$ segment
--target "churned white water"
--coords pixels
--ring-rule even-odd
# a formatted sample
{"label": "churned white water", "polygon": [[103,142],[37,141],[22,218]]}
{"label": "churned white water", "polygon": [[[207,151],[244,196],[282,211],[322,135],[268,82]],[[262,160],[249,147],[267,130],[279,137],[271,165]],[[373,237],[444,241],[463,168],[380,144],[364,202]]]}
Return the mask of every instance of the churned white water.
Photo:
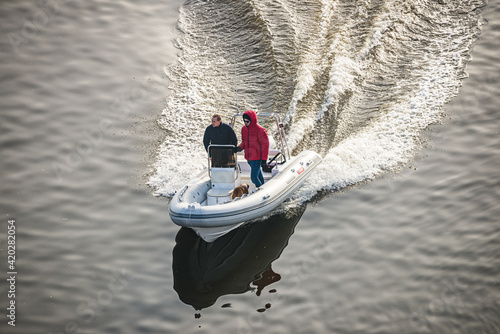
{"label": "churned white water", "polygon": [[[207,18],[216,11],[215,5],[189,3],[182,8],[179,23],[182,34],[177,41],[182,55],[169,71],[173,89],[159,123],[167,130],[167,137],[159,149],[155,173],[147,183],[159,194],[169,197],[207,164],[201,141],[204,129],[213,113],[222,112],[227,123],[234,112],[235,96],[233,79],[245,83],[240,87],[241,110],[249,108],[278,113],[287,127],[287,138],[290,149],[296,152],[305,148],[322,153],[324,161],[296,197],[306,202],[319,191],[336,190],[373,178],[378,174],[396,169],[411,159],[421,146],[419,140],[424,129],[441,119],[444,104],[457,94],[466,65],[483,23],[470,6],[465,4],[458,16],[454,5],[441,6],[442,15],[435,16],[436,5],[426,1],[414,2],[419,10],[407,11],[407,2],[369,3],[354,5],[325,1],[309,7],[286,1],[267,7],[260,3],[234,4],[234,10],[248,20],[252,17],[261,18],[256,22],[244,21],[234,28],[232,19],[222,16],[227,7],[219,11],[218,26]],[[288,94],[281,98],[289,102],[285,109],[278,109],[277,103],[266,110],[262,104],[260,81],[265,81],[270,86],[283,79],[275,67],[284,62],[295,70],[285,74],[294,78]],[[292,66],[280,48],[284,39],[294,46],[292,50],[296,60]],[[252,46],[256,51],[256,56],[233,65],[236,49],[249,54]],[[284,30],[276,38],[273,32],[283,17],[287,18]],[[258,77],[267,65],[275,69],[272,77]],[[244,33],[254,29],[255,38],[238,38]],[[229,39],[235,49],[225,49],[229,43],[220,40]],[[278,92],[272,92],[264,96],[273,100]],[[318,137],[314,143],[308,143],[309,137]],[[233,66],[240,68],[234,79]]]}

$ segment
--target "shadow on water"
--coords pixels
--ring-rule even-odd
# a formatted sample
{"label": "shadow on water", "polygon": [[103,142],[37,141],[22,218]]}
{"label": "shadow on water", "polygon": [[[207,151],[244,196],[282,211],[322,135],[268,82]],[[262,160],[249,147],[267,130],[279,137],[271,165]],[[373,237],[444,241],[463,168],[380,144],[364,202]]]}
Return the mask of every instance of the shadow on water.
{"label": "shadow on water", "polygon": [[246,225],[234,230],[211,243],[205,242],[190,229],[181,227],[176,237],[176,245],[173,250],[173,264],[174,288],[178,294],[181,301],[199,310],[212,306],[220,296],[231,294],[238,294],[250,291],[256,291],[257,296],[267,286],[280,280],[281,276],[273,271],[271,267],[272,262],[280,256],[300,219],[305,211],[306,205],[302,205],[296,209],[282,214],[273,216],[265,220]]}

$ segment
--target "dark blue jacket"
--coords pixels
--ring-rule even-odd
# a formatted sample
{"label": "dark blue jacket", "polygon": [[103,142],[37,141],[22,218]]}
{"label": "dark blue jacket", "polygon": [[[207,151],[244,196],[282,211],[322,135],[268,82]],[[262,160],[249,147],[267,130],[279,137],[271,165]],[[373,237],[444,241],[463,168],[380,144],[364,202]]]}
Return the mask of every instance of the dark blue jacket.
{"label": "dark blue jacket", "polygon": [[214,127],[210,125],[206,128],[205,133],[203,138],[203,142],[206,150],[208,151],[208,146],[211,144],[228,145],[232,145],[237,146],[237,138],[235,133],[231,126],[225,123],[221,122],[218,127]]}

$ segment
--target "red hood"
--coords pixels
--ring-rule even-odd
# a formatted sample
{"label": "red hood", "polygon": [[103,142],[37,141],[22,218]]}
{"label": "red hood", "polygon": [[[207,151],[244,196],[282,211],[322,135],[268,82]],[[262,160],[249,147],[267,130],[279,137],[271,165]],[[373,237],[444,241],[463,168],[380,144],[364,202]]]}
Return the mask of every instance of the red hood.
{"label": "red hood", "polygon": [[245,157],[248,161],[261,160],[267,160],[268,156],[269,148],[269,142],[268,135],[266,129],[257,123],[257,115],[255,111],[251,110],[248,110],[243,114],[250,118],[251,122],[249,126],[244,125],[241,130],[241,136],[242,142],[240,145],[241,148],[245,150]]}
{"label": "red hood", "polygon": [[250,127],[254,126],[258,123],[257,120],[257,115],[255,111],[251,110],[246,110],[248,111],[244,112],[244,115],[248,115],[249,116],[251,120]]}

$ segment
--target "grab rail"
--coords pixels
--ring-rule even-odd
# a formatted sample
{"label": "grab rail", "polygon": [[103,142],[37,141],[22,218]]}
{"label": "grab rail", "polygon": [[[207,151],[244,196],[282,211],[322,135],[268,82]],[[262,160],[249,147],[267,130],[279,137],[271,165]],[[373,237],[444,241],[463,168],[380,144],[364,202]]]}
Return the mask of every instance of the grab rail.
{"label": "grab rail", "polygon": [[186,186],[183,186],[185,187],[181,190],[178,199],[179,197],[179,202],[183,202],[183,197],[188,188],[187,184]]}

